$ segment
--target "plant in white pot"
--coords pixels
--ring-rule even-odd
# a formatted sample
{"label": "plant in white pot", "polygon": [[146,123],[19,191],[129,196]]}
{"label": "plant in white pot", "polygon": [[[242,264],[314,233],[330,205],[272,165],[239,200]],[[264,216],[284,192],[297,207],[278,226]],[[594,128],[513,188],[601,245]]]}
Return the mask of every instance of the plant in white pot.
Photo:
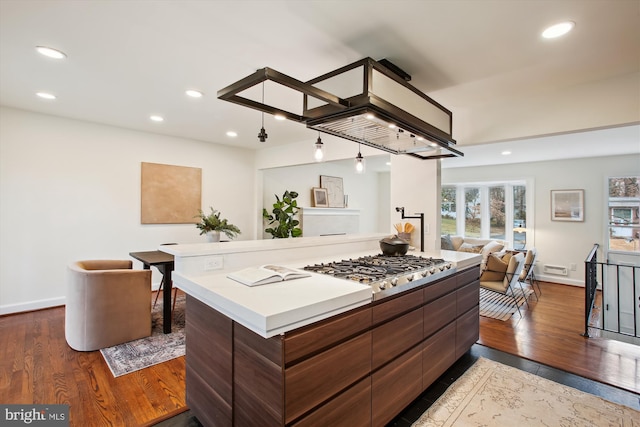
{"label": "plant in white pot", "polygon": [[205,214],[201,209],[197,216],[200,220],[200,222],[196,224],[196,227],[201,230],[200,235],[206,234],[208,241],[213,242],[220,242],[220,232],[224,233],[231,239],[235,238],[238,234],[242,234],[240,230],[237,226],[229,223],[227,219],[221,219],[220,217],[221,213],[210,206],[211,214]]}

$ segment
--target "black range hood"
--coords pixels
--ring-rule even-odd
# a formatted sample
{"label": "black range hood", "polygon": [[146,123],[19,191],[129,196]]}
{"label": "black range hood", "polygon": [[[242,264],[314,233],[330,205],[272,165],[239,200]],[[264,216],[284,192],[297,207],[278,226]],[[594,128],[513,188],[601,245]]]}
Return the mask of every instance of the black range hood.
{"label": "black range hood", "polygon": [[[370,58],[366,58],[306,82],[300,81],[269,68],[263,68],[218,92],[218,98],[264,112],[285,117],[304,124],[309,128],[376,148],[394,154],[405,154],[422,159],[433,159],[463,156],[461,152],[454,148],[456,143],[452,136],[452,113],[408,83],[410,76],[391,64],[387,66]],[[298,114],[242,96],[243,91],[266,81],[272,81],[302,94],[303,98],[302,113]]]}

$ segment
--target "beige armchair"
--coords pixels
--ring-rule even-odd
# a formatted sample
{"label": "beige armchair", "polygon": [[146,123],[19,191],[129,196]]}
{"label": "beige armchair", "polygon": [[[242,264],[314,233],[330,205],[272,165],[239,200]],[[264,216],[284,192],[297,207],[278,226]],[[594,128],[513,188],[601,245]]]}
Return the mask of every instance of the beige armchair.
{"label": "beige armchair", "polygon": [[515,305],[520,315],[521,314],[516,296],[514,290],[524,266],[525,257],[523,253],[518,253],[511,257],[507,267],[506,272],[501,280],[486,280],[480,279],[480,287],[505,295],[513,299]]}
{"label": "beige armchair", "polygon": [[124,260],[88,260],[75,262],[69,265],[65,315],[65,335],[69,346],[78,351],[92,351],[151,335],[151,270],[132,270],[132,261]]}
{"label": "beige armchair", "polygon": [[521,285],[528,281],[537,299],[539,298],[535,290],[536,284],[541,296],[541,291],[539,283],[536,278],[534,271],[535,264],[537,260],[537,250],[534,248],[530,248],[526,253],[524,264],[524,267],[520,275],[519,280]]}

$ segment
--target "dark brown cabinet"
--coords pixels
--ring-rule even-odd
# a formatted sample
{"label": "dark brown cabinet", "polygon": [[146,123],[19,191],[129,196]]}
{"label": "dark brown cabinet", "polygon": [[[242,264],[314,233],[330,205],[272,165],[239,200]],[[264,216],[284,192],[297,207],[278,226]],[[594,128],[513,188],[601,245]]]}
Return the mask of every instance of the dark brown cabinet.
{"label": "dark brown cabinet", "polygon": [[393,297],[387,298],[276,337],[265,339],[236,323],[191,296],[187,297],[187,404],[204,425],[213,426],[311,426],[320,425],[343,426],[383,426],[391,420],[432,383],[478,340],[479,328],[479,267],[473,267],[441,280]]}

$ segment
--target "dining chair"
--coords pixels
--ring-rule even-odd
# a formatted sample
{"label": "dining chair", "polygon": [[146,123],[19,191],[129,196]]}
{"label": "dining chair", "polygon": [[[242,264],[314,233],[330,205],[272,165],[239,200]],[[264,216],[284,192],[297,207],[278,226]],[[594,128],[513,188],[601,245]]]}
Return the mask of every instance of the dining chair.
{"label": "dining chair", "polygon": [[[162,291],[165,281],[165,277],[163,273],[162,278],[160,284],[155,296],[153,304],[153,308],[155,308],[158,298]],[[173,289],[172,302],[172,312],[174,311],[177,297],[177,288],[173,286],[172,291]],[[159,246],[173,245],[177,245],[177,243],[164,243]]]}
{"label": "dining chair", "polygon": [[522,317],[516,294],[514,290],[518,283],[519,278],[524,266],[525,257],[523,253],[518,253],[510,258],[508,266],[504,276],[502,280],[480,280],[480,287],[481,287],[490,291],[504,295],[512,299],[521,317]]}

